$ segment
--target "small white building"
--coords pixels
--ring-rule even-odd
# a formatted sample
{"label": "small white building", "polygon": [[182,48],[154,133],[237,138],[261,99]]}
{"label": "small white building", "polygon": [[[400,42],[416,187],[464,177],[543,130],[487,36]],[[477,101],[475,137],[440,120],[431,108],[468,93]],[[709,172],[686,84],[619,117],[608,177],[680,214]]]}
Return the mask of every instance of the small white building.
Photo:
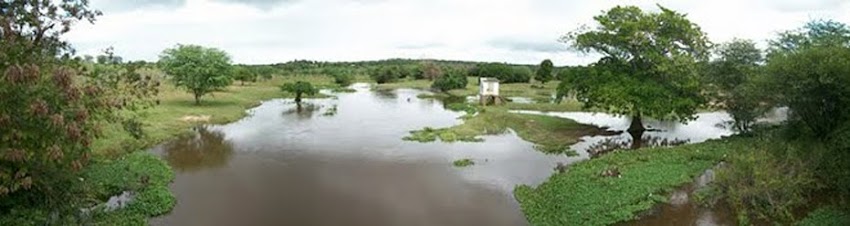
{"label": "small white building", "polygon": [[479,95],[483,97],[484,96],[499,96],[499,83],[498,79],[490,77],[481,77],[479,80]]}
{"label": "small white building", "polygon": [[479,80],[479,92],[480,104],[487,105],[491,103],[496,104],[501,104],[503,101],[499,94],[499,80],[495,78],[489,77],[480,77]]}

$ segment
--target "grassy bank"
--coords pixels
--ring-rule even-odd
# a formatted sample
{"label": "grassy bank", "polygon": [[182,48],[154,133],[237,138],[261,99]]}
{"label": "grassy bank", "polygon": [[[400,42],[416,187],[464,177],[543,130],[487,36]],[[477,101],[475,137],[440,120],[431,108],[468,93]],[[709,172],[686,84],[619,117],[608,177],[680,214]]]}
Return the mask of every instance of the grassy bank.
{"label": "grassy bank", "polygon": [[516,188],[514,192],[526,217],[532,225],[607,225],[636,218],[639,213],[668,200],[668,193],[680,186],[692,181],[694,177],[723,160],[727,154],[735,150],[747,148],[750,141],[746,138],[728,138],[697,144],[680,146],[671,148],[655,148],[616,152],[594,159],[578,163],[570,167],[567,172],[553,175],[545,182],[535,188],[523,185]]}
{"label": "grassy bank", "polygon": [[[477,109],[477,114],[466,118],[462,124],[446,128],[435,129],[431,128],[425,128],[421,130],[411,131],[410,136],[403,138],[406,140],[424,142],[430,142],[439,139],[444,142],[466,141],[470,142],[481,141],[480,136],[485,135],[502,134],[511,129],[516,132],[518,136],[527,141],[537,144],[538,150],[549,153],[561,153],[568,151],[567,147],[577,142],[579,138],[586,135],[602,133],[604,131],[597,127],[580,124],[568,119],[546,116],[510,113],[504,107],[486,107]],[[469,107],[459,108],[455,110],[462,110],[471,113]]]}

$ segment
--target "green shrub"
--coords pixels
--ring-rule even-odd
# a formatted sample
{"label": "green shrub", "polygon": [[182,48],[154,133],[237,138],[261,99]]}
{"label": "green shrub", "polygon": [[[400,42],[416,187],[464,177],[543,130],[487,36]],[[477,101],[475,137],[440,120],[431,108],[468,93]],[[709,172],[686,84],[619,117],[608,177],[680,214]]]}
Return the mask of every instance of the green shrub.
{"label": "green shrub", "polygon": [[799,226],[843,226],[850,225],[850,213],[846,212],[846,210],[842,210],[834,207],[823,207],[809,213],[807,217],[796,224]]}
{"label": "green shrub", "polygon": [[789,223],[794,221],[792,210],[805,204],[807,200],[805,195],[817,186],[814,176],[814,171],[802,160],[793,153],[799,153],[790,145],[786,143],[779,143],[770,145],[758,144],[752,149],[737,150],[730,156],[728,166],[719,170],[717,183],[723,193],[738,215],[739,222],[748,223],[752,217],[764,220],[775,221],[781,223]]}
{"label": "green shrub", "polygon": [[510,66],[506,64],[500,63],[490,63],[486,64],[479,65],[470,71],[470,75],[474,76],[483,77],[494,77],[498,79],[501,83],[527,83],[531,80],[532,72],[530,68],[524,67],[516,67]]}
{"label": "green shrub", "polygon": [[464,75],[457,71],[452,70],[442,76],[438,77],[434,81],[431,86],[432,88],[437,89],[444,92],[449,90],[456,89],[462,89],[466,88],[468,81]]}
{"label": "green shrub", "polygon": [[453,164],[456,167],[465,167],[470,166],[475,164],[473,160],[466,158],[464,159],[462,159],[454,161]]}
{"label": "green shrub", "polygon": [[398,66],[386,66],[384,67],[376,68],[370,73],[370,77],[378,84],[391,83],[396,81],[401,78],[402,74],[402,68]]}

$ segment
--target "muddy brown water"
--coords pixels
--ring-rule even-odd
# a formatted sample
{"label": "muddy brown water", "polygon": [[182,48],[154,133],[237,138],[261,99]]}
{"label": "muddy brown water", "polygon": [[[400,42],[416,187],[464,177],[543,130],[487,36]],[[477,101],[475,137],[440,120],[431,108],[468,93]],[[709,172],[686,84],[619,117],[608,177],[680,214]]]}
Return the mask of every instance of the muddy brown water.
{"label": "muddy brown water", "polygon": [[[169,186],[179,200],[170,214],[151,220],[154,225],[527,225],[526,221],[511,192],[517,184],[537,185],[550,176],[558,163],[569,164],[589,158],[587,147],[611,137],[585,137],[583,142],[573,145],[580,156],[549,155],[536,151],[533,144],[522,140],[513,133],[483,137],[485,141],[476,143],[409,142],[401,139],[410,131],[425,127],[440,128],[463,123],[457,118],[463,114],[446,110],[439,100],[415,98],[424,91],[405,89],[372,92],[365,84],[356,84],[354,93],[337,93],[334,98],[305,100],[308,104],[299,109],[289,100],[272,100],[248,111],[249,116],[230,124],[199,127],[194,135],[157,146],[152,151],[161,155],[175,171],[177,179]],[[730,134],[728,129],[714,129],[724,118],[699,117],[706,121],[692,130],[666,130],[655,135],[695,142]],[[610,127],[619,122],[613,119],[582,119],[583,114],[573,115],[560,115],[580,122]],[[471,158],[476,164],[465,168],[452,167],[452,160]],[[676,129],[683,125],[671,123]]]}

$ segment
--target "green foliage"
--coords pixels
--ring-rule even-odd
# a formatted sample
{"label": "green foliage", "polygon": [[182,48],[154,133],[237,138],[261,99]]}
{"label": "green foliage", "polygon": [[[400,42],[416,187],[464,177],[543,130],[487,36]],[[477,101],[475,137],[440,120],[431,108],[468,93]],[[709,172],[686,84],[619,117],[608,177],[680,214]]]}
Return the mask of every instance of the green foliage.
{"label": "green foliage", "polygon": [[512,66],[501,63],[490,63],[479,65],[474,69],[470,72],[470,75],[480,77],[494,77],[498,79],[502,83],[528,83],[531,78],[531,71],[528,67]]}
{"label": "green foliage", "polygon": [[472,160],[467,158],[463,159],[461,159],[457,160],[452,163],[454,167],[466,167],[474,165],[476,163]]}
{"label": "green foliage", "polygon": [[146,100],[156,93],[157,83],[136,73],[137,64],[124,64],[108,48],[101,64],[94,64],[71,59],[69,55],[73,51],[60,37],[70,30],[71,25],[83,20],[93,21],[99,12],[89,9],[87,1],[13,1],[0,4],[0,16],[5,26],[0,44],[0,114],[0,192],[0,217],[14,209],[40,208],[32,211],[24,210],[24,215],[51,212],[62,215],[76,211],[85,200],[77,195],[81,189],[78,175],[88,164],[92,158],[91,148],[93,140],[102,133],[99,125],[105,122],[114,123],[131,121],[126,117],[138,108],[152,104]]}
{"label": "green foliage", "polygon": [[[839,45],[830,43],[814,44],[807,44],[802,48],[781,52],[775,51],[768,62],[768,72],[774,80],[776,87],[780,87],[782,103],[788,106],[793,112],[791,120],[798,121],[802,128],[809,131],[819,137],[826,137],[844,123],[850,121],[850,78],[850,42]],[[803,41],[803,43],[815,43],[823,37],[811,37],[812,41]],[[850,35],[849,31],[844,35]]]}
{"label": "green foliage", "polygon": [[659,13],[645,12],[637,7],[631,6],[625,7],[617,6],[593,18],[599,24],[593,29],[581,29],[566,35],[561,39],[579,51],[602,53],[603,58],[590,66],[586,73],[568,73],[563,75],[558,91],[558,97],[564,97],[573,94],[588,108],[594,108],[617,114],[630,116],[636,119],[638,126],[643,115],[658,119],[672,119],[684,121],[692,119],[695,112],[705,101],[702,95],[697,70],[697,62],[707,60],[709,43],[705,35],[696,24],[689,21],[685,15],[662,7]]}
{"label": "green foliage", "polygon": [[231,60],[227,53],[221,50],[214,48],[209,48],[196,45],[185,45],[179,44],[174,48],[164,50],[160,56],[159,65],[162,70],[171,76],[175,86],[185,88],[194,95],[196,105],[200,103],[200,98],[205,95],[213,91],[230,85],[232,81],[231,68]]}
{"label": "green foliage", "polygon": [[354,76],[349,73],[343,72],[335,72],[330,74],[334,78],[334,83],[340,86],[341,87],[346,87],[352,84],[354,80]]}
{"label": "green foliage", "polygon": [[808,216],[795,225],[802,226],[843,226],[850,225],[850,214],[845,208],[844,210],[834,207],[822,207],[808,214]]}
{"label": "green foliage", "polygon": [[449,103],[445,105],[446,109],[453,111],[460,111],[465,112],[469,115],[471,115],[475,114],[478,110],[475,106],[471,104],[464,101],[465,102],[459,102]]}
{"label": "green foliage", "polygon": [[401,78],[402,78],[403,72],[402,68],[398,66],[387,66],[385,67],[377,68],[370,73],[370,77],[377,83],[380,84],[387,83],[391,83],[396,81]]}
{"label": "green foliage", "polygon": [[[511,113],[499,108],[484,108],[479,110],[477,115],[465,117],[463,124],[446,128],[435,129],[428,127],[421,130],[411,131],[410,136],[402,138],[409,141],[430,142],[439,139],[444,142],[467,141],[477,142],[484,141],[478,136],[507,133],[509,128],[516,132],[519,137],[527,141],[535,143],[537,150],[553,154],[573,153],[566,147],[579,141],[580,136],[598,134],[603,132],[600,128],[580,124],[568,119],[547,116]],[[461,105],[451,105],[461,109]]]}
{"label": "green foliage", "polygon": [[431,87],[440,91],[445,92],[449,90],[456,89],[465,89],[467,85],[468,81],[466,76],[459,71],[455,70],[449,70],[445,75],[437,77],[432,84]]}
{"label": "green foliage", "polygon": [[[793,215],[792,210],[806,203],[805,195],[816,187],[814,171],[798,157],[787,155],[801,152],[790,149],[795,147],[782,142],[775,144],[768,145],[762,142],[753,141],[749,149],[736,150],[728,160],[728,166],[718,171],[717,183],[729,202],[737,212],[739,221],[745,223],[754,217],[761,219],[787,223],[793,222]],[[769,142],[779,142],[774,139]]]}
{"label": "green foliage", "polygon": [[735,40],[722,44],[717,50],[719,58],[710,63],[706,79],[708,90],[712,92],[714,103],[720,107],[726,109],[731,115],[734,121],[733,127],[742,132],[749,132],[753,123],[771,108],[770,101],[771,94],[765,81],[761,68],[763,61],[762,53],[751,40]]}
{"label": "green foliage", "polygon": [[536,72],[535,76],[535,80],[539,81],[544,84],[552,79],[554,66],[551,60],[547,59],[543,61],[542,61],[539,67]]}
{"label": "green foliage", "polygon": [[246,81],[247,82],[253,82],[257,81],[258,76],[255,71],[250,69],[245,66],[234,66],[233,69],[232,76],[233,74],[233,79],[240,81],[241,85],[244,85]]}
{"label": "green foliage", "polygon": [[[693,178],[723,159],[730,151],[746,147],[749,141],[742,138],[710,141],[700,144],[679,146],[670,148],[655,148],[615,152],[572,165],[569,171],[552,175],[549,179],[535,188],[523,185],[516,188],[514,194],[531,225],[608,225],[636,218],[638,213],[649,209],[659,203],[667,201],[667,194],[683,184],[691,182]],[[615,167],[620,173],[620,177],[603,177],[602,172]]]}
{"label": "green foliage", "polygon": [[302,95],[306,94],[307,95],[313,95],[317,94],[319,90],[312,85],[311,83],[303,81],[298,81],[294,83],[287,83],[282,85],[281,88],[282,91],[291,93],[295,94],[295,102],[300,104],[302,99]]}

